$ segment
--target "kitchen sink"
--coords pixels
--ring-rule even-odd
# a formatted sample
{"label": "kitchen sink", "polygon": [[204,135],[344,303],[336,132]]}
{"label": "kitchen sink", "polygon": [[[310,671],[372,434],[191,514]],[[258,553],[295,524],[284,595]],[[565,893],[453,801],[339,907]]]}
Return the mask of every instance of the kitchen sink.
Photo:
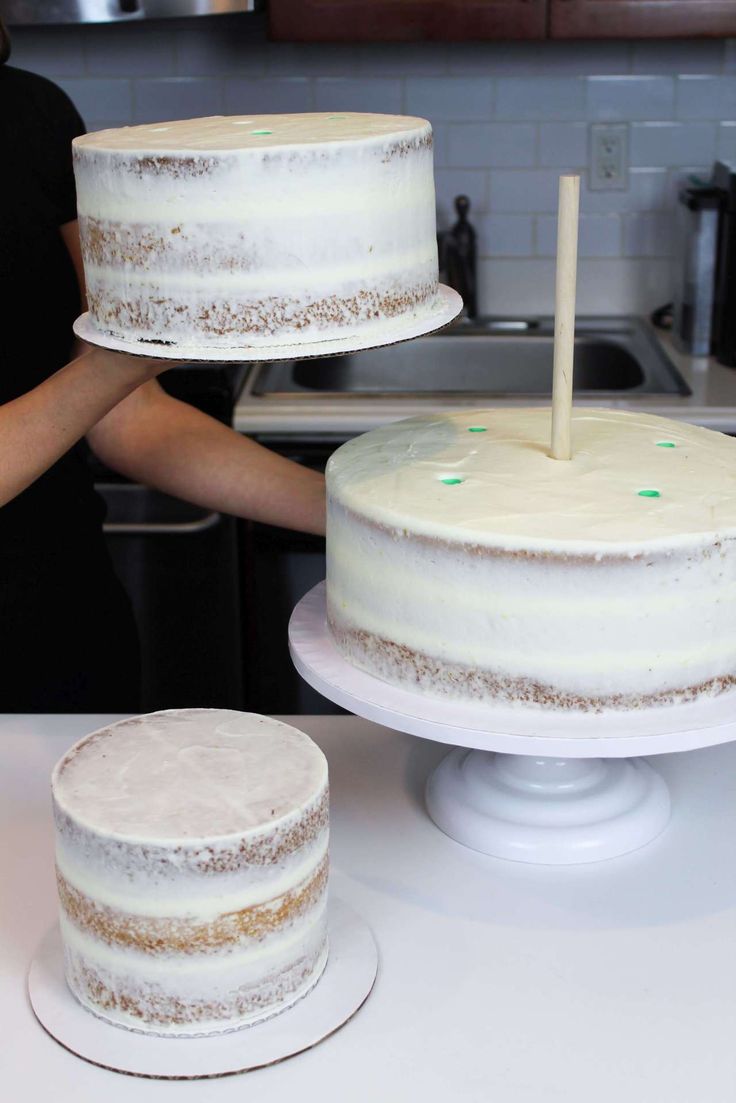
{"label": "kitchen sink", "polygon": [[[527,319],[495,319],[463,320],[436,334],[392,346],[313,360],[295,360],[261,365],[249,392],[254,396],[268,397],[305,395],[322,396],[476,395],[480,396],[547,395],[551,393],[554,319],[544,317]],[[575,392],[580,395],[653,394],[691,394],[690,389],[663,352],[647,323],[636,317],[580,318],[576,324],[574,371]]]}

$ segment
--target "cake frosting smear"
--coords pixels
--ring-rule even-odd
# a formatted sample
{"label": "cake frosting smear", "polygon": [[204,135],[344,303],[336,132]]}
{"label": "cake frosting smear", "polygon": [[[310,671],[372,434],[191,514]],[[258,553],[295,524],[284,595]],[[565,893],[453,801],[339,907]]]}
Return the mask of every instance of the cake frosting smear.
{"label": "cake frosting smear", "polygon": [[671,704],[736,691],[736,439],[651,415],[579,408],[573,412],[573,459],[560,462],[549,457],[550,410],[538,408],[474,411],[417,417],[378,429],[339,447],[328,465],[328,617],[336,644],[350,662],[384,679],[430,695],[585,711]]}
{"label": "cake frosting smear", "polygon": [[67,983],[78,1000],[93,1013],[114,1024],[149,1033],[179,1036],[219,1033],[257,1022],[291,1006],[317,983],[327,959],[328,780],[325,756],[304,733],[269,718],[226,710],[190,709],[150,714],[114,724],[81,740],[57,763],[52,782],[56,835],[56,860]]}
{"label": "cake frosting smear", "polygon": [[130,341],[206,347],[272,346],[297,344],[379,332],[388,324],[429,314],[437,300],[438,278],[431,125],[425,119],[351,112],[204,118],[100,131],[73,140],[81,240],[91,321],[101,332]]}

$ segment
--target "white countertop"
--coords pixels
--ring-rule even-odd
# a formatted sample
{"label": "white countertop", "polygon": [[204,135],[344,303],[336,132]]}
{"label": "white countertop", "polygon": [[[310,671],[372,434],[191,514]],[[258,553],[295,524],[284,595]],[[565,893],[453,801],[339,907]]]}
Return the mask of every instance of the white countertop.
{"label": "white countertop", "polygon": [[372,996],[351,1023],[318,1047],[278,1066],[227,1079],[186,1083],[133,1079],[87,1065],[55,1044],[36,1023],[25,995],[25,974],[36,946],[55,918],[49,776],[53,763],[73,741],[114,716],[0,716],[0,892],[0,997],[2,1098],[10,1103],[137,1103],[255,1099],[260,1103],[466,1103],[734,1103],[736,1083],[736,744],[652,759],[667,779],[674,802],[673,820],[660,838],[638,853],[594,865],[561,868],[515,865],[468,851],[438,832],[421,805],[424,780],[445,749],[347,716],[289,718],[320,743],[329,760],[332,792],[332,892],[347,900],[373,927],[380,953],[379,976]]}
{"label": "white countertop", "polygon": [[[349,396],[335,398],[317,393],[274,397],[257,397],[249,394],[254,376],[249,375],[235,407],[233,425],[238,432],[259,436],[290,436],[297,440],[307,435],[335,435],[342,438],[371,430],[383,424],[416,414],[474,408],[549,405],[551,398],[529,396],[477,398],[397,396],[393,397]],[[643,412],[686,421],[719,431],[736,434],[736,369],[723,366],[713,358],[694,358],[677,351],[669,334],[653,330],[665,351],[690,387],[692,395],[622,394],[619,398],[590,397],[574,399],[577,406],[593,406]]]}

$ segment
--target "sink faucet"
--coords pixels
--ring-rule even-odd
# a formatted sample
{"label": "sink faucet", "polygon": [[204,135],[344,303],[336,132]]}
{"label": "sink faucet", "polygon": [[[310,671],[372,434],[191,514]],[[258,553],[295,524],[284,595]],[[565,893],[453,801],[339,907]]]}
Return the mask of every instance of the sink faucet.
{"label": "sink faucet", "polygon": [[464,302],[466,314],[470,318],[477,317],[476,274],[476,231],[467,219],[471,201],[466,195],[460,195],[455,198],[454,204],[458,217],[451,229],[443,232],[438,236],[439,254],[439,266],[444,275],[445,282],[460,294]]}

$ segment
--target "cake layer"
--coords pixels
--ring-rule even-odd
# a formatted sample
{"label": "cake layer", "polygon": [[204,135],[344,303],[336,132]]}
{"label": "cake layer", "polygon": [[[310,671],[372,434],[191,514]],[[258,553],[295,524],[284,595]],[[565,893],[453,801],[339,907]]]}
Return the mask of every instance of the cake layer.
{"label": "cake layer", "polygon": [[218,346],[291,343],[319,340],[378,327],[389,318],[411,317],[432,307],[437,293],[437,261],[431,127],[424,119],[350,113],[224,117],[123,128],[84,136],[74,141],[79,217],[90,311],[96,327],[123,339]]}
{"label": "cake layer", "polygon": [[189,709],[157,713],[120,722],[87,737],[68,752],[54,770],[53,791],[57,838],[57,872],[68,983],[80,1002],[112,1021],[154,1033],[194,1034],[235,1028],[286,1006],[316,982],[326,954],[325,912],[328,868],[327,771],[324,756],[305,734],[269,718],[223,710]]}
{"label": "cake layer", "polygon": [[423,693],[569,709],[629,708],[686,701],[736,688],[736,540],[736,441],[708,431],[654,417],[609,411],[575,411],[571,462],[549,458],[549,410],[488,411],[413,419],[366,434],[337,450],[328,467],[328,617],[337,646],[350,662],[388,681],[413,686]]}

